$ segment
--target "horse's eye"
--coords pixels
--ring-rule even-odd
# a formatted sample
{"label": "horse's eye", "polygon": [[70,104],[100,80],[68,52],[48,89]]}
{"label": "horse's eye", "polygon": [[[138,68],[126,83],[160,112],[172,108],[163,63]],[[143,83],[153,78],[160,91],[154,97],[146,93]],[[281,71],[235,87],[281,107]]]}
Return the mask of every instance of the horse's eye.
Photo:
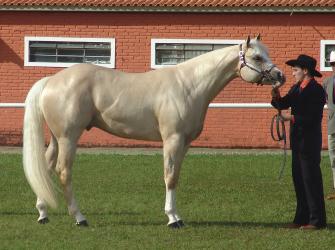
{"label": "horse's eye", "polygon": [[256,61],[262,61],[262,57],[260,56],[255,56],[254,59]]}

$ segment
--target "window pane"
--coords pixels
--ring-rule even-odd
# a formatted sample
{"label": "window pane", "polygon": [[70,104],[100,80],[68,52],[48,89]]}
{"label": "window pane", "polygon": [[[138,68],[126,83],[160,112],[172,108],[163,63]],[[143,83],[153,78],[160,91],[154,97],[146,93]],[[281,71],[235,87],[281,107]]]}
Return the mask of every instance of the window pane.
{"label": "window pane", "polygon": [[97,49],[103,49],[110,50],[111,48],[110,43],[85,43],[85,48],[92,49],[96,48]]}
{"label": "window pane", "polygon": [[87,63],[93,63],[97,64],[95,63],[102,64],[110,64],[110,57],[85,57],[84,62]]}
{"label": "window pane", "polygon": [[30,62],[56,62],[56,56],[44,56],[34,55],[30,55],[30,59],[29,57]]}
{"label": "window pane", "polygon": [[32,41],[34,42],[29,42],[29,47],[32,48],[56,48],[56,43],[54,42],[46,42]]}
{"label": "window pane", "polygon": [[33,55],[56,55],[56,49],[42,48],[38,48],[34,47],[36,48],[30,48],[30,54]]}
{"label": "window pane", "polygon": [[185,50],[200,50],[211,51],[213,46],[214,45],[200,44],[186,44],[185,46]]}
{"label": "window pane", "polygon": [[57,55],[61,55],[76,56],[83,56],[84,54],[84,50],[82,49],[58,49],[57,53],[58,51]]}
{"label": "window pane", "polygon": [[184,49],[184,45],[182,44],[156,44],[156,49],[159,50],[182,50]]}
{"label": "window pane", "polygon": [[205,53],[210,52],[208,51],[185,51],[185,59],[190,59]]}
{"label": "window pane", "polygon": [[325,48],[325,62],[326,60],[325,65],[327,67],[331,67],[330,62],[329,64],[330,56],[331,51],[335,51],[335,45],[326,45]]}
{"label": "window pane", "polygon": [[184,60],[184,52],[182,51],[177,51],[173,50],[171,51],[166,50],[162,51],[157,51],[156,56],[156,63],[159,64],[174,64],[185,61]]}
{"label": "window pane", "polygon": [[164,65],[174,65],[180,63],[184,61],[184,59],[170,58],[162,58],[161,57],[160,62],[159,64]]}
{"label": "window pane", "polygon": [[82,43],[58,43],[57,46],[57,48],[64,49],[72,49],[77,48],[81,49],[79,48],[84,48],[84,44]]}
{"label": "window pane", "polygon": [[85,51],[85,55],[88,56],[110,56],[110,50],[96,49],[86,49]]}
{"label": "window pane", "polygon": [[177,51],[171,50],[173,51],[157,51],[157,52],[156,56],[159,57],[176,58],[184,58],[184,51]]}
{"label": "window pane", "polygon": [[60,56],[62,57],[57,57],[57,62],[68,63],[82,63],[83,61],[83,57],[70,57]]}

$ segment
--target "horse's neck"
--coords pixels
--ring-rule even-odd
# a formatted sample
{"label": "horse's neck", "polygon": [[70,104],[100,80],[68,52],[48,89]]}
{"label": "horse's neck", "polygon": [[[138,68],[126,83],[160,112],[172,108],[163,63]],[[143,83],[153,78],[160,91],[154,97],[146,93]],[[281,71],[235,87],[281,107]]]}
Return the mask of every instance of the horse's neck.
{"label": "horse's neck", "polygon": [[196,99],[200,98],[204,99],[204,102],[211,102],[215,97],[230,81],[238,76],[237,70],[238,62],[238,46],[233,46],[228,48],[212,52],[193,59],[188,62],[181,64],[178,68],[180,73],[184,79],[185,85]]}

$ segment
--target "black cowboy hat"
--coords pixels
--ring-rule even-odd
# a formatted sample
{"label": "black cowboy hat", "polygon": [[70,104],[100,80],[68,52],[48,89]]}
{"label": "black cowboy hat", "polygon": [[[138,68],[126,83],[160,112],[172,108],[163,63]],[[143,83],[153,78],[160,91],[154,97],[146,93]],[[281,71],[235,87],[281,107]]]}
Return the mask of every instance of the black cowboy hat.
{"label": "black cowboy hat", "polygon": [[322,77],[322,75],[320,72],[315,69],[317,62],[314,58],[307,55],[302,54],[300,55],[299,55],[297,59],[290,60],[285,63],[288,65],[294,67],[296,66],[308,69],[311,75],[311,76]]}

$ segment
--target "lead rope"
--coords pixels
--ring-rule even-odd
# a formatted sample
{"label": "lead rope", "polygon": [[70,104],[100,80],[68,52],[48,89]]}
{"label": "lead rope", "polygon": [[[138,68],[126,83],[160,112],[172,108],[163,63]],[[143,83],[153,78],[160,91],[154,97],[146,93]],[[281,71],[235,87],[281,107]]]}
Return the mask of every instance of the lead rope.
{"label": "lead rope", "polygon": [[[283,146],[283,159],[282,161],[280,170],[278,180],[281,180],[283,176],[284,170],[286,164],[287,156],[287,145],[286,132],[284,120],[281,117],[281,112],[279,109],[277,114],[273,116],[271,123],[271,129],[270,127],[271,136],[273,140],[278,142],[283,141],[284,145]],[[275,137],[274,130],[274,124],[276,124],[276,136],[278,137]]]}

